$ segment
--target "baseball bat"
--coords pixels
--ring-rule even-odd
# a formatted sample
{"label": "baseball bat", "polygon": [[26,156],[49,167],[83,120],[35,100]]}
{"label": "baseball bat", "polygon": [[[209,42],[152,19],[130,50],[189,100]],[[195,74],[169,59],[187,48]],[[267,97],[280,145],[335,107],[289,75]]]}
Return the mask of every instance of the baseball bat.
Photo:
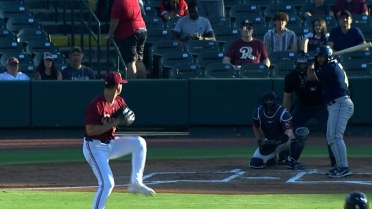
{"label": "baseball bat", "polygon": [[372,43],[371,42],[367,42],[367,43],[362,44],[351,47],[338,51],[334,52],[334,55],[340,55],[346,53],[348,53],[356,51],[363,50],[369,47],[372,47]]}

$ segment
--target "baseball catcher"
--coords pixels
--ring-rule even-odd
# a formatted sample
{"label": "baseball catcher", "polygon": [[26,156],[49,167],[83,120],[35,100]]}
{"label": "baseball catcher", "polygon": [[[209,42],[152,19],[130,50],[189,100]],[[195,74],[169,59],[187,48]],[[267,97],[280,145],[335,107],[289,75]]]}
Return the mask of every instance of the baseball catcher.
{"label": "baseball catcher", "polygon": [[298,161],[300,154],[300,145],[299,141],[304,139],[309,132],[307,128],[303,127],[297,129],[298,136],[296,137],[292,127],[292,116],[283,106],[279,105],[277,97],[275,92],[271,91],[264,94],[261,98],[261,105],[256,110],[253,116],[253,131],[258,143],[258,147],[254,153],[249,164],[250,167],[257,169],[264,168],[269,165],[275,165],[277,162],[277,155],[282,152],[287,151],[290,153],[286,160],[286,166],[290,169],[303,169],[303,164]]}

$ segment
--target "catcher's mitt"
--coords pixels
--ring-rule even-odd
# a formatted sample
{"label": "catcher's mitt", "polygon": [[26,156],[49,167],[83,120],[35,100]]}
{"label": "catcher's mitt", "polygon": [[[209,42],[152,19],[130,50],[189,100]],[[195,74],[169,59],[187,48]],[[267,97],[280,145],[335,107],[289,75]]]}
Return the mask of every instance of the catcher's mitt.
{"label": "catcher's mitt", "polygon": [[261,154],[263,155],[267,155],[272,153],[273,152],[274,152],[278,145],[278,141],[274,140],[269,140],[265,138],[266,139],[262,139],[258,140],[258,146]]}
{"label": "catcher's mitt", "polygon": [[114,114],[120,121],[120,125],[130,126],[135,120],[135,115],[133,111],[127,107],[122,107]]}

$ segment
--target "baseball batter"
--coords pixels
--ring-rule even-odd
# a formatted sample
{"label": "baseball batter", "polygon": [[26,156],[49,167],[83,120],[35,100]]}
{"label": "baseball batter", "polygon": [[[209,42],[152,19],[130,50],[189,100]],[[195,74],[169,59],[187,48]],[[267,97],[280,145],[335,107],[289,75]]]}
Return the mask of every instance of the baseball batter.
{"label": "baseball batter", "polygon": [[326,136],[328,144],[330,145],[336,161],[335,168],[331,169],[327,174],[330,178],[343,177],[351,175],[348,164],[346,148],[343,137],[348,121],[351,117],[353,115],[354,107],[353,103],[349,96],[348,85],[348,78],[341,64],[337,62],[337,60],[333,59],[333,51],[329,46],[323,45],[316,48],[315,65],[307,69],[307,78],[314,81],[316,80],[320,82],[323,88],[323,95],[324,99],[327,104],[327,109],[329,114],[327,122],[327,132]]}
{"label": "baseball batter", "polygon": [[142,179],[146,160],[147,148],[146,141],[141,136],[115,136],[116,127],[120,125],[130,125],[134,122],[135,118],[133,111],[128,108],[124,99],[119,96],[122,90],[122,85],[128,82],[122,79],[121,74],[117,72],[110,72],[105,79],[105,87],[103,95],[96,97],[89,105],[86,111],[85,119],[86,123],[86,131],[83,144],[83,153],[86,160],[89,163],[98,182],[98,189],[94,198],[92,209],[103,209],[109,196],[115,185],[113,174],[109,164],[109,160],[121,157],[125,155],[132,154],[132,170],[130,182],[128,186],[128,192],[133,193],[141,193],[147,195],[154,195],[155,191],[143,184]]}

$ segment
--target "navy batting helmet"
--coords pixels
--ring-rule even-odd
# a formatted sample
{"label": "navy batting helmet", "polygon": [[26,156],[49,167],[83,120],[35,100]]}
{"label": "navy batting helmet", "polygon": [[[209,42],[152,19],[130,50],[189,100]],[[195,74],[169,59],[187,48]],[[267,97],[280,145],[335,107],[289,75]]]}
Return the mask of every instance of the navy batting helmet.
{"label": "navy batting helmet", "polygon": [[332,58],[333,54],[333,51],[331,47],[326,45],[321,45],[317,47],[316,50],[316,56],[322,55],[326,57],[328,60]]}
{"label": "navy batting helmet", "polygon": [[351,192],[353,193],[349,193],[346,198],[344,209],[367,209],[369,208],[368,203],[367,197],[364,193],[360,192]]}
{"label": "navy batting helmet", "polygon": [[271,115],[274,113],[278,106],[278,98],[275,92],[273,91],[269,91],[265,93],[264,93],[262,97],[261,98],[261,104],[264,109],[266,114]]}

